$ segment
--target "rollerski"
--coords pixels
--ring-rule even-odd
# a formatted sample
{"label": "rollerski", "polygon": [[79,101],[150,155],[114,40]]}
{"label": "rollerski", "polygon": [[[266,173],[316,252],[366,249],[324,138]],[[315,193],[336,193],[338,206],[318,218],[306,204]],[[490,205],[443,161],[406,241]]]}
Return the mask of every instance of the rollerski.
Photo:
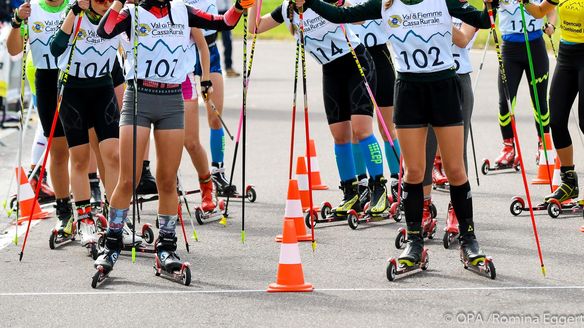
{"label": "rollerski", "polygon": [[369,203],[365,204],[364,209],[364,215],[360,216],[355,209],[349,210],[347,214],[347,220],[350,228],[354,230],[356,229],[360,223],[365,223],[373,221],[379,221],[390,218],[389,207],[390,202],[385,187],[387,181],[383,176],[379,176],[374,179],[372,177],[369,181],[369,184],[371,199]]}
{"label": "rollerski", "polygon": [[499,156],[495,161],[495,166],[491,167],[489,159],[484,159],[481,167],[481,171],[483,175],[487,175],[490,171],[499,171],[513,169],[516,171],[519,171],[520,165],[518,157],[516,157],[515,150],[514,142],[513,137],[509,139],[504,139],[504,146]]}
{"label": "rollerski", "polygon": [[420,269],[423,270],[427,270],[429,261],[429,257],[427,249],[424,247],[424,243],[420,227],[415,230],[410,230],[408,234],[408,240],[406,248],[402,253],[398,259],[392,258],[389,259],[386,269],[386,275],[388,280],[391,281],[395,280],[397,276]]}
{"label": "rollerski", "polygon": [[434,190],[448,191],[449,187],[448,180],[444,172],[442,164],[441,157],[440,156],[436,156],[433,163],[432,174],[432,186]]}
{"label": "rollerski", "polygon": [[[437,229],[436,209],[434,205],[430,199],[425,199],[422,220],[422,238],[434,239]],[[395,247],[400,250],[408,240],[407,230],[403,227],[398,229],[398,233],[395,240]]]}
{"label": "rollerski", "polygon": [[456,238],[459,234],[458,220],[455,213],[451,203],[450,203],[448,207],[448,214],[447,216],[446,227],[444,228],[443,245],[445,249],[449,249],[449,248],[453,241],[457,240]]}
{"label": "rollerski", "polygon": [[[91,212],[91,207],[89,206],[86,208],[77,208],[78,215],[77,219],[78,231],[80,238],[81,246],[87,249],[89,253],[93,260],[96,260],[98,256],[98,225]],[[102,223],[100,224],[102,227],[107,225]]]}
{"label": "rollerski", "polygon": [[189,286],[191,282],[191,276],[190,263],[182,261],[175,252],[177,247],[176,243],[177,239],[176,236],[165,236],[161,234],[159,237],[157,245],[157,252],[155,258],[155,263],[154,267],[156,276],[163,276],[178,282],[180,282],[186,286]]}
{"label": "rollerski", "polygon": [[241,194],[237,192],[235,185],[231,185],[225,176],[225,169],[222,162],[220,163],[213,162],[211,168],[212,180],[216,190],[217,197],[226,197],[238,199],[245,197],[248,201],[252,203],[256,201],[257,197],[257,193],[255,189],[255,186],[251,185],[246,186],[245,194]]}
{"label": "rollerski", "polygon": [[105,235],[104,246],[94,264],[96,271],[92,279],[92,288],[95,288],[106,279],[109,277],[109,273],[112,271],[114,266],[118,259],[122,249],[123,245],[123,238],[121,234],[114,234],[110,233]]}
{"label": "rollerski", "polygon": [[156,181],[151,172],[149,165],[149,161],[143,161],[143,166],[139,183],[136,189],[136,194],[141,195],[150,195],[158,193],[157,188]]}
{"label": "rollerski", "polygon": [[[358,182],[356,180],[341,182],[340,188],[343,192],[343,198],[337,207],[333,208],[331,204],[325,201],[321,206],[321,219],[319,219],[314,215],[314,211],[312,211],[315,225],[318,223],[327,223],[347,220],[347,215],[350,210],[354,210],[355,213],[360,213],[361,209],[359,201],[358,186]],[[310,229],[311,226],[310,217],[308,214],[305,218],[305,222]]]}
{"label": "rollerski", "polygon": [[465,268],[494,279],[496,278],[496,270],[492,258],[485,256],[480,248],[475,236],[474,233],[467,233],[460,236],[459,239],[461,245],[460,252],[460,257],[464,267]]}
{"label": "rollerski", "polygon": [[56,225],[51,232],[49,240],[49,245],[50,249],[54,249],[75,240],[76,232],[76,226],[74,223],[74,217],[72,211],[71,205],[68,200],[58,200],[56,207],[56,213],[58,220]]}

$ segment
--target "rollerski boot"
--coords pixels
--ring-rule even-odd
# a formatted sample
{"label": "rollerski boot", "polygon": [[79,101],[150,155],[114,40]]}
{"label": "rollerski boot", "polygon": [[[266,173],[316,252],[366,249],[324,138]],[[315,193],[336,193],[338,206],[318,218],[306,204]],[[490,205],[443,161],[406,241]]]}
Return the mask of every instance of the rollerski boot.
{"label": "rollerski boot", "polygon": [[97,270],[92,279],[92,288],[96,288],[98,284],[104,281],[109,275],[118,259],[122,249],[123,245],[123,240],[122,233],[115,233],[107,232],[105,236],[105,245],[97,259],[95,260],[94,265],[95,269]]}
{"label": "rollerski boot", "polygon": [[448,184],[448,180],[444,172],[442,163],[441,158],[440,156],[436,156],[433,163],[432,173],[432,177],[433,189],[447,190],[449,189]]}
{"label": "rollerski boot", "polygon": [[224,200],[219,200],[217,205],[214,201],[213,187],[213,181],[211,176],[209,176],[205,179],[199,179],[201,194],[202,199],[201,206],[195,209],[195,217],[198,223],[201,225],[211,220],[216,220],[221,219],[220,223],[223,225],[227,225],[226,217],[223,216],[223,212],[225,208],[225,204]]}
{"label": "rollerski boot", "polygon": [[560,203],[567,201],[571,199],[577,199],[579,195],[578,179],[577,174],[573,169],[560,173],[561,181],[561,185],[557,188],[555,192],[545,197],[545,201],[549,203],[554,200]]}
{"label": "rollerski boot", "polygon": [[[41,166],[31,178],[30,183],[33,191],[36,191],[37,185],[40,181],[41,184],[38,200],[39,204],[46,204],[50,203],[55,202],[55,193],[50,187],[47,182],[47,172],[44,173],[43,180],[39,181],[40,169],[41,171],[42,167]],[[30,170],[29,175],[33,172]]]}
{"label": "rollerski boot", "polygon": [[[423,207],[422,222],[422,237],[424,238],[433,239],[435,235],[437,228],[436,210],[432,202],[431,198],[426,198],[428,199],[424,199]],[[400,250],[406,244],[408,239],[407,230],[403,227],[398,229],[398,233],[395,240],[395,247]]]}
{"label": "rollerski boot", "polygon": [[359,177],[358,185],[357,187],[357,191],[359,195],[359,201],[361,208],[364,208],[365,206],[370,200],[371,194],[370,196],[369,182],[366,176],[363,177]]}
{"label": "rollerski boot", "polygon": [[225,176],[225,170],[223,162],[213,162],[212,164],[211,171],[213,184],[214,184],[216,189],[218,197],[227,197],[227,196],[231,197],[236,196],[237,192],[235,185],[231,185]]}
{"label": "rollerski boot", "polygon": [[421,227],[419,223],[411,224],[408,224],[408,239],[406,247],[398,259],[390,258],[386,269],[387,280],[391,281],[395,280],[396,276],[419,269],[426,270],[428,267],[428,262],[429,258],[427,250],[424,246],[424,242],[421,230]]}
{"label": "rollerski boot", "polygon": [[495,166],[491,168],[489,159],[484,159],[481,167],[481,171],[483,175],[487,175],[491,171],[499,171],[503,170],[512,169],[518,171],[520,167],[519,159],[516,155],[514,143],[514,138],[504,139],[503,145],[504,144],[503,148],[500,154],[495,161]]}
{"label": "rollerski boot", "polygon": [[459,237],[459,241],[461,246],[460,251],[461,262],[462,262],[465,269],[469,269],[476,272],[487,276],[492,279],[496,279],[496,270],[491,257],[486,257],[480,248],[474,232],[467,232]]}
{"label": "rollerski boot", "polygon": [[93,178],[93,175],[90,179],[91,200],[90,200],[92,208],[101,208],[103,205],[102,193],[100,187],[100,182],[99,178],[95,175]]}
{"label": "rollerski boot", "polygon": [[371,198],[370,202],[365,204],[363,208],[364,215],[360,215],[356,210],[352,209],[347,214],[347,218],[350,228],[356,229],[360,223],[366,223],[372,221],[380,221],[389,218],[389,201],[385,185],[387,181],[383,176],[377,176],[379,177],[369,179],[369,186]]}
{"label": "rollerski boot", "polygon": [[84,208],[78,208],[77,211],[78,216],[77,217],[78,229],[81,240],[81,246],[87,248],[89,253],[95,261],[98,255],[97,240],[98,242],[97,233],[97,229],[95,220],[93,218],[91,210],[91,206],[88,206]]}
{"label": "rollerski boot", "polygon": [[58,220],[57,224],[53,229],[50,236],[49,241],[50,250],[62,245],[75,240],[76,229],[76,225],[74,223],[74,218],[71,205],[69,199],[58,199],[56,206],[56,213]]}
{"label": "rollerski boot", "polygon": [[337,218],[345,218],[347,214],[350,210],[354,210],[357,212],[361,212],[361,208],[359,202],[358,186],[358,182],[354,180],[350,181],[341,182],[341,185],[339,187],[343,192],[343,198],[339,205],[331,209],[330,216],[333,216]]}
{"label": "rollerski boot", "polygon": [[149,165],[150,161],[143,161],[143,167],[139,183],[136,189],[136,193],[139,195],[145,195],[156,194],[158,193],[155,179],[151,173]]}
{"label": "rollerski boot", "polygon": [[445,249],[448,249],[453,241],[456,240],[456,236],[459,234],[458,221],[455,213],[451,203],[449,203],[448,210],[447,220],[446,225],[447,225],[444,229],[445,232],[443,238],[443,245]]}
{"label": "rollerski boot", "polygon": [[190,263],[182,261],[176,253],[177,244],[176,243],[177,239],[175,235],[168,235],[160,234],[157,245],[157,251],[155,259],[155,275],[158,276],[162,275],[175,281],[180,282],[186,286],[189,286],[191,281],[191,276]]}

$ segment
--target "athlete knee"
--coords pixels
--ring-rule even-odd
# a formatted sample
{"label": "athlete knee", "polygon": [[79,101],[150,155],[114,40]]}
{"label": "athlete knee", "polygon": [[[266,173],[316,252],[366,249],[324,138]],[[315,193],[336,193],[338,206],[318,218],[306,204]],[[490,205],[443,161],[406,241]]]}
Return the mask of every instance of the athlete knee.
{"label": "athlete knee", "polygon": [[425,170],[424,164],[422,163],[418,164],[412,165],[408,164],[405,168],[404,177],[405,181],[411,184],[416,184],[420,183],[424,180]]}
{"label": "athlete knee", "polygon": [[71,171],[73,172],[80,173],[84,173],[88,172],[90,159],[89,156],[72,156],[70,166],[71,164]]}
{"label": "athlete knee", "polygon": [[176,193],[176,174],[158,174],[156,178],[157,178],[157,188],[159,193],[162,194],[167,194]]}
{"label": "athlete knee", "polygon": [[443,161],[444,170],[449,181],[453,185],[460,185],[464,183],[468,180],[465,169],[464,162],[461,160],[455,163]]}
{"label": "athlete knee", "polygon": [[198,139],[192,138],[185,138],[184,145],[186,149],[189,154],[196,153],[197,153],[202,149],[202,145]]}

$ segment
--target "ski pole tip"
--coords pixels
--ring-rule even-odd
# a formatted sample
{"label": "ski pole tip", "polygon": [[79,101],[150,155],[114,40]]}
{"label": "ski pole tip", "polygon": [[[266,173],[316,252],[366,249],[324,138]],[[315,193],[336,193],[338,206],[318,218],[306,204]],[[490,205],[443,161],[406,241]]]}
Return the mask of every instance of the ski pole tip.
{"label": "ski pole tip", "polygon": [[542,264],[541,268],[543,276],[544,276],[544,279],[547,275],[547,274],[545,266]]}
{"label": "ski pole tip", "polygon": [[23,253],[22,250],[19,254],[19,262],[21,262],[23,257]]}
{"label": "ski pole tip", "polygon": [[187,253],[190,253],[190,244],[189,246],[188,242],[185,243],[186,247]]}
{"label": "ski pole tip", "polygon": [[242,230],[241,233],[241,240],[242,244],[246,244],[245,243],[246,236],[245,231]]}
{"label": "ski pole tip", "polygon": [[132,247],[132,263],[135,263],[136,261],[136,248],[134,247]]}
{"label": "ski pole tip", "polygon": [[224,214],[219,222],[219,224],[223,225],[225,227],[227,224],[227,219],[225,215]]}
{"label": "ski pole tip", "polygon": [[193,230],[193,238],[196,242],[200,241],[198,239],[198,237],[195,230]]}
{"label": "ski pole tip", "polygon": [[14,239],[13,237],[13,241],[14,245],[18,245],[18,237],[15,233]]}
{"label": "ski pole tip", "polygon": [[317,244],[316,245],[316,240],[313,240],[311,244],[313,252],[315,252]]}

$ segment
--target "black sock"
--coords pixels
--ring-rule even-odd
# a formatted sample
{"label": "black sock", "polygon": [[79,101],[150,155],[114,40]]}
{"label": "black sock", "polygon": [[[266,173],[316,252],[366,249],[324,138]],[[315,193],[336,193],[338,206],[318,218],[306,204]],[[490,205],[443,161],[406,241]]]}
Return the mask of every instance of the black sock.
{"label": "black sock", "polygon": [[[91,188],[98,187],[99,187],[99,183],[100,181],[98,177],[96,172],[92,172],[94,173],[88,173],[88,176]],[[77,205],[77,202],[76,203]]]}
{"label": "black sock", "polygon": [[367,175],[365,174],[360,174],[362,175],[358,175],[358,181],[360,181],[364,179],[367,179]]}
{"label": "black sock", "polygon": [[472,198],[470,184],[468,181],[463,184],[459,186],[450,185],[450,194],[452,205],[459,223],[459,228],[461,235],[468,233],[474,233],[473,211]]}
{"label": "black sock", "polygon": [[570,166],[563,166],[563,164],[560,168],[561,172],[564,173],[565,173],[569,171],[572,171],[576,168],[575,167],[574,165]]}
{"label": "black sock", "polygon": [[418,231],[421,224],[423,213],[423,199],[424,201],[423,188],[422,183],[412,184],[405,182],[403,184],[403,189],[402,193],[404,209],[406,220],[408,226],[408,230],[418,227]]}
{"label": "black sock", "polygon": [[76,208],[82,208],[89,207],[90,205],[90,201],[88,198],[87,200],[75,201],[75,204]]}

